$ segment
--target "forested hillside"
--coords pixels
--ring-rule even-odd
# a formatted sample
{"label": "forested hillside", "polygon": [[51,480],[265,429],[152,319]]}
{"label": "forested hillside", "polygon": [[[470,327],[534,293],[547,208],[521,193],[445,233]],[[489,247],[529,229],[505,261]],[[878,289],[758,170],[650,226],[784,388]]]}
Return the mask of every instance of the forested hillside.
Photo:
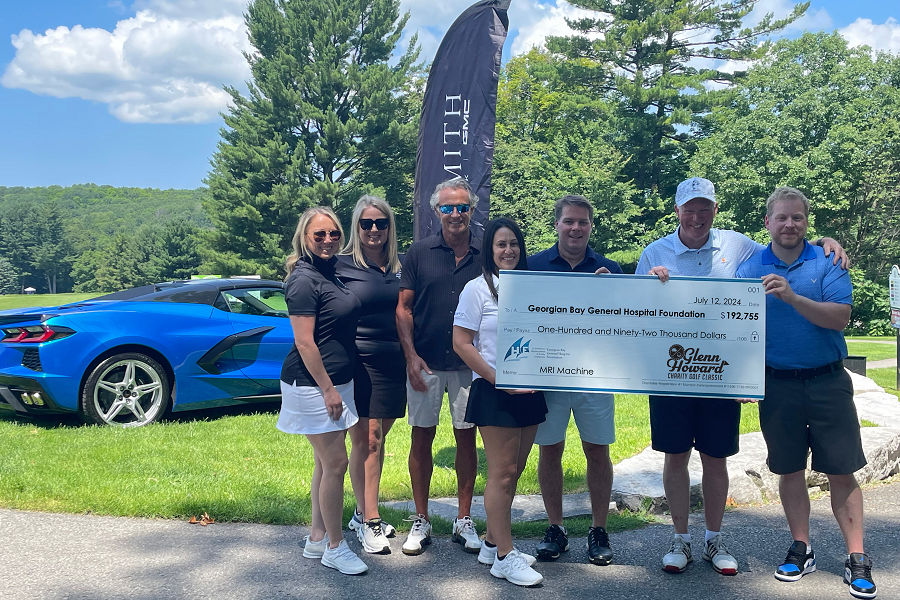
{"label": "forested hillside", "polygon": [[59,186],[41,187],[0,187],[0,213],[4,213],[18,205],[48,202],[54,204],[66,218],[77,222],[85,229],[110,235],[125,229],[137,227],[145,223],[182,218],[202,228],[210,226],[210,221],[201,207],[201,202],[206,193],[206,188],[198,188],[194,190],[115,187],[107,185],[83,184],[66,187]]}
{"label": "forested hillside", "polygon": [[210,221],[200,204],[207,190],[167,190],[113,187],[104,185],[85,184],[66,187],[0,187],[0,293],[20,293],[24,288],[33,287],[41,292],[96,291],[112,291],[136,284],[195,273],[200,263],[196,239],[197,230],[210,227]]}

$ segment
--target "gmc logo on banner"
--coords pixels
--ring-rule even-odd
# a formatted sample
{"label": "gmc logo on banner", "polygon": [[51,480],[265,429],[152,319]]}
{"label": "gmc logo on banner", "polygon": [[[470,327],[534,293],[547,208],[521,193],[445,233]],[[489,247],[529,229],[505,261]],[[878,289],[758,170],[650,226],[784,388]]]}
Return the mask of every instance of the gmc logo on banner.
{"label": "gmc logo on banner", "polygon": [[443,144],[444,170],[452,177],[458,176],[468,178],[462,171],[462,153],[461,146],[467,146],[469,135],[470,101],[467,99],[463,99],[461,95],[445,95],[446,103],[444,112],[443,133]]}

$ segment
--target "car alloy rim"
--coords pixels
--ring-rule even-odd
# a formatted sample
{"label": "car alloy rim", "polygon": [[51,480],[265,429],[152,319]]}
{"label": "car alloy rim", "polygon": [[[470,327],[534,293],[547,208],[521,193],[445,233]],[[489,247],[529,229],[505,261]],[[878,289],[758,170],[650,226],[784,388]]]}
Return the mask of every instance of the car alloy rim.
{"label": "car alloy rim", "polygon": [[153,421],[162,407],[164,392],[159,372],[147,363],[137,360],[123,360],[110,365],[101,375],[94,388],[93,401],[98,414],[107,424],[121,426],[139,426]]}

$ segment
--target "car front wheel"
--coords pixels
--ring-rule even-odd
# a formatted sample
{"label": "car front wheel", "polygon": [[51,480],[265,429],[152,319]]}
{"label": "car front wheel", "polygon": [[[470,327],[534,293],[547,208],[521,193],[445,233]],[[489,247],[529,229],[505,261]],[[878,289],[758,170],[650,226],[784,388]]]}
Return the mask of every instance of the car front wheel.
{"label": "car front wheel", "polygon": [[138,353],[123,353],[106,359],[93,370],[87,380],[82,391],[82,405],[84,418],[89,422],[124,427],[138,427],[157,421],[167,409],[170,395],[168,379],[164,368],[154,358]]}

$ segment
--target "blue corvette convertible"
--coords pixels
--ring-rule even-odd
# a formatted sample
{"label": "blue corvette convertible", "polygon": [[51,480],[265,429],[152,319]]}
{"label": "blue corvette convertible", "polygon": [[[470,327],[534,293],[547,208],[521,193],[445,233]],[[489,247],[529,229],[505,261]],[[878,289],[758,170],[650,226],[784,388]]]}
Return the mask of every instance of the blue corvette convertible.
{"label": "blue corvette convertible", "polygon": [[284,300],[283,283],[273,281],[224,279],[181,281],[145,286],[63,306],[0,311],[0,407],[28,415],[78,413],[88,422],[126,427],[142,426],[157,420],[168,410],[179,411],[280,398],[279,370],[294,340]]}

